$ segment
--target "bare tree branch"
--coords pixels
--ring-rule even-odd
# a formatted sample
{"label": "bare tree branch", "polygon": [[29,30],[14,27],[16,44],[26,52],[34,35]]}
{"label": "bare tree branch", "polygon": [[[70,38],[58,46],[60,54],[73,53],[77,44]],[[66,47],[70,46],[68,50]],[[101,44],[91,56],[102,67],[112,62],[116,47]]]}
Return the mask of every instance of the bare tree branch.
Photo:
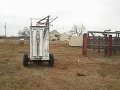
{"label": "bare tree branch", "polygon": [[69,32],[71,36],[81,36],[85,30],[85,26],[83,24],[81,25],[73,25],[72,29],[69,31]]}
{"label": "bare tree branch", "polygon": [[27,29],[29,28],[25,26],[23,29],[23,31],[19,30],[18,35],[21,36],[29,37],[30,33],[29,29]]}

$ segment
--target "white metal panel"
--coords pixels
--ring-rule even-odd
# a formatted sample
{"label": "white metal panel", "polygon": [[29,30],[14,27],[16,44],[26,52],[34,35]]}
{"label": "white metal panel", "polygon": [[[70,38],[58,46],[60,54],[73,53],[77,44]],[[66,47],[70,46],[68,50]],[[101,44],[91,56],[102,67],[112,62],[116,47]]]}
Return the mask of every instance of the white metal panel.
{"label": "white metal panel", "polygon": [[33,37],[32,32],[32,28],[30,28],[30,58],[32,58],[32,51],[33,53],[32,48],[32,35]]}
{"label": "white metal panel", "polygon": [[32,27],[30,31],[30,59],[33,60],[41,60],[39,59],[44,60],[49,60],[49,34],[47,30],[46,33],[44,29],[46,28]]}
{"label": "white metal panel", "polygon": [[[47,29],[47,34],[46,38],[47,48],[46,46],[47,50],[47,57],[49,58],[49,31]],[[48,60],[49,60],[50,59],[48,59]]]}
{"label": "white metal panel", "polygon": [[50,36],[49,35],[49,31],[47,29],[47,52],[48,60],[50,60],[49,55],[49,42]]}
{"label": "white metal panel", "polygon": [[39,29],[40,36],[40,40],[39,49],[39,56],[43,56],[43,29]]}
{"label": "white metal panel", "polygon": [[36,36],[37,30],[35,29],[33,29],[33,45],[32,43],[33,52],[32,52],[34,57],[37,57],[37,43]]}
{"label": "white metal panel", "polygon": [[43,44],[43,56],[45,57],[49,57],[49,43],[48,30],[45,35],[43,41],[44,39]]}
{"label": "white metal panel", "polygon": [[39,46],[40,42],[40,33],[38,32],[40,32],[37,28],[36,34],[37,46],[37,58],[39,58],[39,48],[40,44]]}
{"label": "white metal panel", "polygon": [[46,34],[45,45],[46,53],[45,51],[45,56],[48,57],[49,60],[49,32],[47,30]]}

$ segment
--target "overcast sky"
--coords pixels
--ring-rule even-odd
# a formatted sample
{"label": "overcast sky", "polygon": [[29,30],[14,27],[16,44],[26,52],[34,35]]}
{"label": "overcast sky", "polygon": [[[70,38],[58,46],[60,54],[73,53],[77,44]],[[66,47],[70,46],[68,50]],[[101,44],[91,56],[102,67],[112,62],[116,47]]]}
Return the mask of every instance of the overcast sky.
{"label": "overcast sky", "polygon": [[51,27],[51,30],[56,29],[60,32],[62,32],[69,31],[74,24],[83,24],[85,25],[87,30],[99,30],[112,29],[113,31],[116,30],[116,31],[120,30],[120,0],[0,0],[0,35],[4,35],[4,24],[6,21],[7,25],[7,34],[8,36],[13,35],[17,35],[18,31],[23,29],[25,25],[26,26],[29,27],[30,23],[30,18],[42,18],[48,15],[51,15],[52,18],[58,16],[58,20],[57,18],[52,24],[55,26]]}

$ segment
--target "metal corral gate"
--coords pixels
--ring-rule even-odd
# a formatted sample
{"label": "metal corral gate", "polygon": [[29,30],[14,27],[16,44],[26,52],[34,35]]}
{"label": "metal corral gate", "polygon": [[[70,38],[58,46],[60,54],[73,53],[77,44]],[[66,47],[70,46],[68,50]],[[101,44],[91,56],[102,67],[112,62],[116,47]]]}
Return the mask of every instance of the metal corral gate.
{"label": "metal corral gate", "polygon": [[105,32],[97,31],[88,31],[88,33],[85,33],[83,36],[83,50],[82,51],[83,55],[87,55],[87,49],[93,49],[93,50],[97,49],[99,54],[100,52],[100,50],[103,49],[104,51],[104,55],[107,56],[105,55],[111,56],[113,52],[116,53],[118,51],[120,51],[120,31],[110,32],[109,33],[110,29],[109,31],[103,31]]}

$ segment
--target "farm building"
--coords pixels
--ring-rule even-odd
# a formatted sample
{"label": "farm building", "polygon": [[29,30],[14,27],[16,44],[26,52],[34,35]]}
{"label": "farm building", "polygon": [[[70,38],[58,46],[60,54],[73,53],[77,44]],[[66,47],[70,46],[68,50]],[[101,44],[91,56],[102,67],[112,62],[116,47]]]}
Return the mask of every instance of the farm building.
{"label": "farm building", "polygon": [[74,36],[70,38],[69,41],[69,46],[80,46],[81,47],[83,43],[83,36]]}
{"label": "farm building", "polygon": [[61,34],[57,31],[55,30],[54,30],[50,32],[50,41],[59,41],[60,39]]}
{"label": "farm building", "polygon": [[69,41],[69,35],[67,33],[63,33],[62,35],[61,33],[60,40],[61,41]]}

